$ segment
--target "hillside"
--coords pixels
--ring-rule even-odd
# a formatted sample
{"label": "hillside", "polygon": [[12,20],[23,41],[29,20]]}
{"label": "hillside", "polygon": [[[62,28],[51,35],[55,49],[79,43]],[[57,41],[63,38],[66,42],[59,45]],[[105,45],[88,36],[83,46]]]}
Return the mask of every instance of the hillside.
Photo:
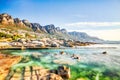
{"label": "hillside", "polygon": [[0,35],[1,33],[0,37],[11,38],[14,40],[18,39],[19,38],[32,38],[36,39],[45,38],[54,38],[68,40],[70,39],[79,41],[84,42],[100,42],[104,41],[96,37],[92,37],[85,33],[81,32],[67,32],[67,30],[65,29],[60,29],[60,27],[57,27],[53,24],[51,24],[43,26],[38,23],[32,23],[25,19],[23,20],[18,19],[20,18],[14,18],[10,15],[5,13],[1,14],[0,15],[0,33],[1,31]]}
{"label": "hillside", "polygon": [[[11,34],[13,37],[14,32],[15,33],[19,35],[23,34],[22,35],[26,38],[26,34],[30,36],[30,39],[33,35],[34,37],[32,38],[41,38],[43,37],[54,38],[54,37],[59,39],[63,39],[67,38],[65,39],[70,39],[70,37],[67,33],[67,30],[65,29],[60,29],[60,27],[55,27],[53,24],[42,26],[38,23],[32,23],[25,19],[23,20],[18,19],[20,18],[14,18],[10,15],[6,13],[2,13],[4,14],[0,14],[0,31],[4,33],[5,35],[7,34]],[[6,29],[7,31],[7,32],[5,31]]]}

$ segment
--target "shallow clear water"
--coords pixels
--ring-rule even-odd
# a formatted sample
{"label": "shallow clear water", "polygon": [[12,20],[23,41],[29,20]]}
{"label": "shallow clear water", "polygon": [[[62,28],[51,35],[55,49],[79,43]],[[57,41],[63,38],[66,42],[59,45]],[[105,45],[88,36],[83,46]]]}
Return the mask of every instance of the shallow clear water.
{"label": "shallow clear water", "polygon": [[[10,52],[12,54],[17,55],[21,55],[27,57],[25,56],[36,55],[41,55],[40,60],[41,61],[32,59],[27,63],[20,63],[14,66],[15,67],[17,67],[29,65],[38,65],[43,66],[47,68],[53,69],[57,67],[59,65],[65,65],[70,66],[71,70],[72,77],[71,80],[76,80],[78,78],[84,78],[86,80],[119,80],[120,78],[120,44],[96,44],[98,45],[94,45],[82,47],[71,48],[61,49],[50,49],[32,50],[14,50],[2,51],[5,52]],[[74,54],[80,57],[80,60],[75,59],[71,58],[72,54]],[[63,51],[67,54],[62,55],[58,54],[62,51]],[[106,54],[102,54],[105,50],[108,53]]]}

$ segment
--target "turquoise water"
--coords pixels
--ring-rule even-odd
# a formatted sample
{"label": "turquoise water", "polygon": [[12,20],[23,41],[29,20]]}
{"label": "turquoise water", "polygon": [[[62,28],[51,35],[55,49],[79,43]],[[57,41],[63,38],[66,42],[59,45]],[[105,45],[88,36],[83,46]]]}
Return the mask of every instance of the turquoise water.
{"label": "turquoise water", "polygon": [[[30,65],[37,65],[42,66],[46,68],[53,69],[57,68],[58,65],[66,65],[70,67],[71,69],[71,80],[81,79],[82,78],[84,80],[120,80],[120,44],[96,44],[98,45],[94,45],[83,47],[70,48],[62,49],[50,49],[32,50],[7,50],[2,52],[8,52],[15,55],[21,55],[25,57],[25,58],[29,56],[33,55],[38,58],[31,58],[28,62],[22,63],[22,62],[18,64],[13,66],[13,68],[25,66]],[[74,59],[70,57],[74,54],[80,57],[80,60]],[[65,54],[61,55],[59,53],[64,50]],[[105,50],[108,53],[106,54],[102,54]]]}

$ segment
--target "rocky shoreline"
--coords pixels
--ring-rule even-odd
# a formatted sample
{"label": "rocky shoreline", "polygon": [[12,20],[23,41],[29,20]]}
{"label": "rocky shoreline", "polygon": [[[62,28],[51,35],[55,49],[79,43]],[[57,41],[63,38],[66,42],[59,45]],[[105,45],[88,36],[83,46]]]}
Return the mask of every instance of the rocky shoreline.
{"label": "rocky shoreline", "polygon": [[0,42],[0,50],[15,50],[30,49],[44,49],[59,48],[63,48],[72,47],[73,48],[77,46],[86,46],[95,44],[97,43],[89,42],[83,42],[71,40],[59,40],[55,38],[54,39],[46,38],[42,38],[44,39],[35,40],[37,39],[32,40],[32,39],[27,40],[29,39],[18,39],[17,41],[7,42]]}
{"label": "rocky shoreline", "polygon": [[0,52],[0,80],[4,80],[7,75],[8,74],[10,69],[13,65],[18,63],[21,59],[21,56],[14,56],[5,54],[1,54]]}
{"label": "rocky shoreline", "polygon": [[24,60],[21,56],[10,55],[6,54],[1,54],[0,52],[0,80],[20,80],[18,79],[25,80],[60,80],[69,79],[70,77],[70,68],[66,66],[62,65],[63,66],[58,66],[58,68],[57,69],[49,70],[44,68],[40,66],[26,66],[22,67],[12,68],[12,66],[18,63],[25,62],[25,58]]}

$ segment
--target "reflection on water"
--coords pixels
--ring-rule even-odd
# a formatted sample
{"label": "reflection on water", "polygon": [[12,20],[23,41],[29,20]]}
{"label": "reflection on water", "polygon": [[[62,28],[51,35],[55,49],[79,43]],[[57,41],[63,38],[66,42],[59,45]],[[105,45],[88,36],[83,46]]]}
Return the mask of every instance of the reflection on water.
{"label": "reflection on water", "polygon": [[[40,62],[39,60],[35,60],[31,59],[31,61],[27,63],[20,63],[14,66],[15,67],[17,67],[29,65],[37,65],[44,66],[44,67],[52,69],[57,67],[58,65],[65,64],[69,65],[71,68],[71,72],[72,76],[71,80],[74,80],[78,78],[82,77],[86,80],[119,80],[120,78],[120,67],[119,69],[120,63],[120,45],[112,44],[98,44],[100,45],[95,45],[83,47],[72,48],[62,49],[53,49],[31,50],[16,50],[2,51],[5,52],[11,52],[11,54],[20,55],[24,56],[24,57],[32,55],[39,54],[40,56]],[[80,60],[78,60],[71,58],[71,55],[74,54],[80,57]],[[59,54],[60,51],[63,51],[67,54],[61,55]],[[106,54],[102,54],[105,50],[108,53]]]}

